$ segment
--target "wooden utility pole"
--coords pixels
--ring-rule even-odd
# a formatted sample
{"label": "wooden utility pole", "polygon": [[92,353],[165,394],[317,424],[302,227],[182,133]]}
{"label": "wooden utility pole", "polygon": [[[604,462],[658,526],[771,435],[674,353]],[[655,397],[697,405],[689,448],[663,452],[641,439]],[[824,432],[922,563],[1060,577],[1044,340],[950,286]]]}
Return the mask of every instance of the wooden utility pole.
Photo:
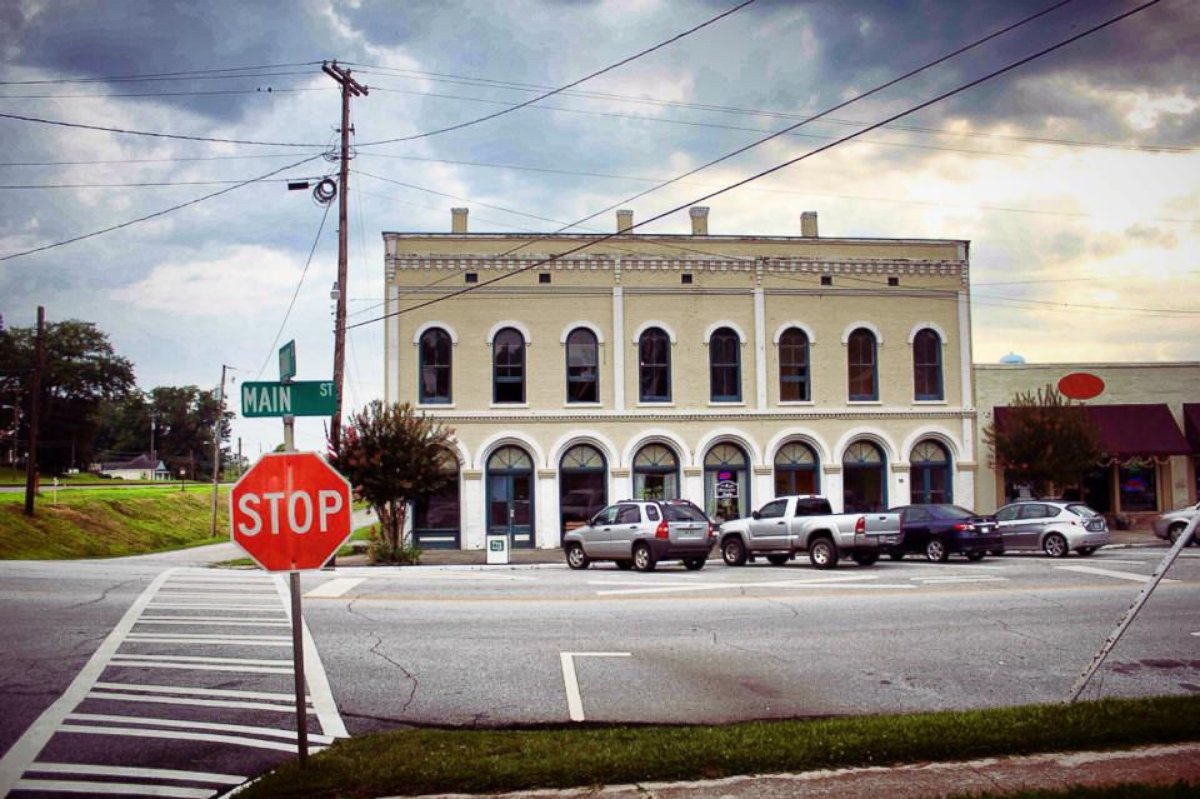
{"label": "wooden utility pole", "polygon": [[31,378],[29,428],[29,445],[26,466],[26,484],[24,514],[31,517],[34,515],[34,501],[37,485],[38,438],[41,397],[41,377],[44,366],[45,314],[43,305],[37,308],[37,325],[35,343],[35,360]]}
{"label": "wooden utility pole", "polygon": [[214,425],[213,468],[213,479],[211,505],[211,529],[210,534],[214,539],[217,535],[218,491],[220,472],[220,435],[222,427],[224,408],[224,391],[226,376],[227,365],[222,364],[222,373],[218,396],[218,406]]}
{"label": "wooden utility pole", "polygon": [[345,351],[345,328],[348,292],[347,280],[348,266],[348,240],[347,217],[350,134],[350,98],[368,95],[368,88],[360,84],[351,77],[351,71],[341,67],[335,62],[323,64],[322,70],[341,85],[341,131],[339,190],[338,255],[338,275],[337,284],[339,291],[336,308],[334,365],[335,407],[330,426],[330,442],[334,451],[338,451],[340,444],[340,418],[342,409]]}

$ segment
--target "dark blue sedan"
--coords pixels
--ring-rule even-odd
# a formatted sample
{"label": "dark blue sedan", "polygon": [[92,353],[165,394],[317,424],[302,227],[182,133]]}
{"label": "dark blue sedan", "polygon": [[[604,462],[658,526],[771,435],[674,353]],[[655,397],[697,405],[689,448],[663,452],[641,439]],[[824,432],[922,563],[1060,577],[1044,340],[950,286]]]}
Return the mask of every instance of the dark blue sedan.
{"label": "dark blue sedan", "polygon": [[962,554],[972,561],[981,560],[989,551],[1004,549],[994,516],[980,516],[969,510],[951,504],[929,504],[897,507],[889,510],[900,515],[901,541],[888,549],[892,560],[900,560],[907,554],[924,554],[929,561],[940,562],[947,560],[950,554]]}

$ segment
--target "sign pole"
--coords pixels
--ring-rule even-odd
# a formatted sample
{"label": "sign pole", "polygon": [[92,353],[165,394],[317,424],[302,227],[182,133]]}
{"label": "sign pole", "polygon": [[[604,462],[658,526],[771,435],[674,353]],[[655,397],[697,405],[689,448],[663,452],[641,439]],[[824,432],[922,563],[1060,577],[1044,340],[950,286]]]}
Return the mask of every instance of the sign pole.
{"label": "sign pole", "polygon": [[[297,730],[298,759],[300,768],[304,768],[307,763],[307,732],[306,683],[304,670],[301,589],[299,572],[292,570],[289,577],[291,598],[293,661]],[[290,453],[295,451],[294,442],[294,416],[286,414],[283,418],[284,438],[284,451]]]}

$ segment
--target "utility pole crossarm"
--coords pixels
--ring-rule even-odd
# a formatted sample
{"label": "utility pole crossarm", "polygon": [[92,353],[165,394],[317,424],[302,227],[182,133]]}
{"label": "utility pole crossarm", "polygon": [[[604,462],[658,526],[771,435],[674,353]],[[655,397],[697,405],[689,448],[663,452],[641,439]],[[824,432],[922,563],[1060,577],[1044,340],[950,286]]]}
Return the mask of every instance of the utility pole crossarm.
{"label": "utility pole crossarm", "polygon": [[335,453],[339,448],[344,376],[346,321],[348,289],[347,283],[348,269],[348,186],[350,147],[350,98],[368,95],[368,88],[354,80],[350,70],[341,67],[335,62],[322,64],[322,70],[341,86],[341,131],[339,188],[338,259],[338,295],[335,322],[334,380],[335,388],[335,407],[330,426],[330,442]]}

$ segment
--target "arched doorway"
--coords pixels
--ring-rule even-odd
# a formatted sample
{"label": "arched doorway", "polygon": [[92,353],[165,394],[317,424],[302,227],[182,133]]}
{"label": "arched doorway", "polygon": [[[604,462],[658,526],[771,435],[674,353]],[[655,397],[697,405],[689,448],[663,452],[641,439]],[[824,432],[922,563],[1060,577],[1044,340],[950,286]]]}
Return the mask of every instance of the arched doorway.
{"label": "arched doorway", "polygon": [[443,461],[443,469],[450,479],[440,491],[414,501],[412,538],[414,545],[422,549],[458,549],[460,545],[461,517],[460,506],[459,465],[455,457],[447,452]]}
{"label": "arched doorway", "polygon": [[736,445],[729,443],[720,443],[713,446],[706,455],[704,461],[705,481],[705,508],[710,518],[719,523],[749,515],[750,499],[749,461],[743,450]]}
{"label": "arched doorway", "polygon": [[515,446],[504,446],[493,453],[487,462],[487,499],[488,513],[487,534],[492,535],[509,535],[511,548],[534,548],[534,495],[533,491],[534,473],[532,460],[524,450]]}
{"label": "arched doorway", "polygon": [[662,444],[652,443],[641,448],[634,457],[633,463],[634,499],[679,499],[679,461],[674,451]]}
{"label": "arched doorway", "polygon": [[887,497],[885,475],[885,458],[879,447],[870,441],[861,440],[853,443],[848,447],[843,457],[843,475],[844,511],[848,513],[878,511],[887,508]]}
{"label": "arched doorway", "polygon": [[601,452],[591,445],[579,444],[567,450],[560,460],[559,473],[560,515],[561,531],[565,533],[580,526],[607,505],[607,471],[605,458]]}
{"label": "arched doorway", "polygon": [[820,494],[819,460],[810,446],[800,442],[788,442],[780,448],[774,459],[774,480],[775,496],[814,494]]}
{"label": "arched doorway", "polygon": [[934,440],[927,439],[921,441],[914,447],[910,457],[911,469],[911,500],[913,504],[953,503],[953,482],[950,456],[942,444]]}

